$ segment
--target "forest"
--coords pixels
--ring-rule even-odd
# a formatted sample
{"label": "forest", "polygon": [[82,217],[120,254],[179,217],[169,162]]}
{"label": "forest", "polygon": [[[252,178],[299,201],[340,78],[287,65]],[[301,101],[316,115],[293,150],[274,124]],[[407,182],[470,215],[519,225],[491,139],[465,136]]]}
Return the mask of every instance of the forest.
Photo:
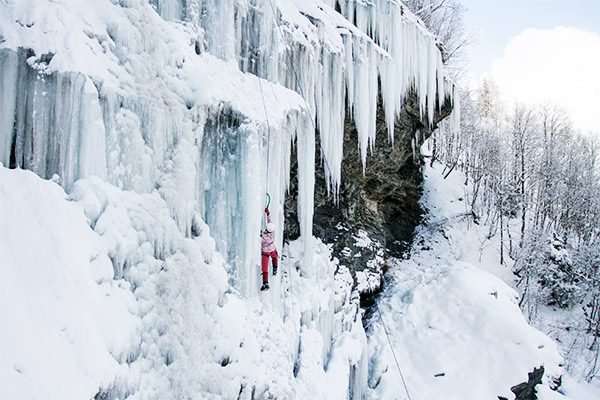
{"label": "forest", "polygon": [[496,84],[490,80],[484,80],[482,87],[475,92],[463,91],[461,101],[461,132],[442,129],[434,139],[434,153],[431,162],[436,159],[444,163],[446,177],[455,170],[462,171],[469,189],[467,203],[474,223],[490,225],[489,238],[499,234],[501,244],[498,249],[501,263],[512,269],[518,287],[521,291],[520,306],[532,325],[537,325],[541,305],[565,310],[582,309],[586,323],[572,327],[586,334],[581,336],[583,343],[571,346],[574,350],[583,347],[594,353],[586,375],[590,380],[597,371],[599,326],[600,287],[599,283],[600,245],[598,238],[598,219],[600,215],[600,172],[598,168],[600,142],[597,135],[580,133],[573,126],[565,110],[553,104],[527,105],[520,104],[508,105],[501,102]]}

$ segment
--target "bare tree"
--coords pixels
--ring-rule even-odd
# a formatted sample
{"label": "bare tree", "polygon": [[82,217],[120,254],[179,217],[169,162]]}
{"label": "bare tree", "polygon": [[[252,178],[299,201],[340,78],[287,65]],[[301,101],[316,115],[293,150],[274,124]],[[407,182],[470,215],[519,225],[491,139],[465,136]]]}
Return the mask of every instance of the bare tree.
{"label": "bare tree", "polygon": [[516,105],[510,121],[511,129],[511,138],[510,143],[513,156],[513,175],[512,180],[518,194],[521,211],[521,237],[519,243],[519,247],[521,247],[525,235],[528,213],[527,213],[532,197],[530,180],[534,174],[533,167],[535,164],[537,144],[536,136],[537,128],[537,116],[533,108],[520,105]]}
{"label": "bare tree", "polygon": [[455,79],[459,79],[464,72],[466,67],[466,56],[465,51],[468,46],[474,42],[474,34],[466,32],[463,20],[464,13],[467,9],[457,0],[408,0],[403,2],[411,11],[421,19],[429,31],[435,35],[442,55],[442,59],[450,75]]}
{"label": "bare tree", "polygon": [[[493,81],[485,80],[476,97],[466,92],[461,100],[462,111],[460,131],[438,136],[438,157],[448,171],[455,167],[465,173],[466,183],[471,189],[467,199],[476,221],[484,219],[490,226],[489,237],[500,236],[500,262],[506,262],[505,244],[510,245],[508,255],[512,258],[517,287],[521,290],[520,306],[530,322],[535,323],[540,307],[548,306],[584,310],[585,318],[581,326],[571,326],[581,339],[574,341],[570,349],[577,359],[573,363],[587,379],[600,378],[600,239],[600,140],[596,137],[576,135],[564,110],[552,105],[538,107],[517,105],[507,119],[503,117],[503,106],[499,99],[498,89]],[[510,231],[511,223],[520,222],[519,246],[513,246]]]}
{"label": "bare tree", "polygon": [[564,150],[572,133],[571,125],[565,110],[555,105],[545,105],[541,108],[540,115],[541,132],[543,143],[543,156],[539,170],[535,222],[537,226],[543,229],[555,229],[559,211],[558,207],[561,198],[566,192],[563,164],[565,160]]}

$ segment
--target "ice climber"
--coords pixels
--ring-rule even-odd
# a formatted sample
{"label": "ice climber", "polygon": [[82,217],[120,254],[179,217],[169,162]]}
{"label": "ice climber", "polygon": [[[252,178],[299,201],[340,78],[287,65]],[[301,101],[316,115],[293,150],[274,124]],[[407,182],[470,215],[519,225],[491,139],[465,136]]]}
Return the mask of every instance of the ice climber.
{"label": "ice climber", "polygon": [[261,262],[262,270],[262,279],[263,283],[261,287],[262,291],[269,289],[268,276],[268,271],[269,257],[272,257],[272,274],[274,277],[277,273],[278,263],[278,256],[275,245],[275,226],[272,221],[268,207],[264,209],[267,216],[266,230],[261,233],[261,244],[262,258]]}

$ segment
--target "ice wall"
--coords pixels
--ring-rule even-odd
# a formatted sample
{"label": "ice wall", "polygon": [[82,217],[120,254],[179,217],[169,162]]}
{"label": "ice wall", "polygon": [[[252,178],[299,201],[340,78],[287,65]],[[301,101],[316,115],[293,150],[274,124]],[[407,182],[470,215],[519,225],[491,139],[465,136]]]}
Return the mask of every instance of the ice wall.
{"label": "ice wall", "polygon": [[[436,105],[453,91],[445,88],[441,60],[434,39],[399,2],[387,1],[214,0],[100,1],[88,9],[81,0],[52,2],[29,0],[49,16],[43,20],[23,8],[3,5],[3,26],[14,27],[14,32],[4,31],[2,46],[20,53],[2,52],[3,112],[0,163],[32,169],[46,178],[58,173],[66,189],[78,178],[96,174],[123,188],[146,192],[167,186],[161,193],[171,199],[172,211],[181,228],[190,235],[192,210],[202,208],[214,232],[235,266],[256,264],[254,238],[242,246],[225,240],[247,236],[258,229],[260,219],[250,216],[260,212],[260,198],[267,191],[276,193],[278,208],[282,204],[290,168],[286,164],[293,141],[298,146],[300,231],[305,238],[311,237],[315,159],[314,142],[318,133],[328,185],[335,196],[340,183],[344,120],[347,109],[355,121],[364,166],[375,137],[375,122],[378,94],[381,90],[388,127],[392,127],[408,91],[417,91],[423,113],[432,123]],[[239,142],[238,157],[227,163],[235,175],[241,197],[235,198],[228,187],[216,188],[212,179],[220,175],[199,165],[210,163],[220,140],[203,139],[205,129],[217,139],[220,134],[217,122],[222,109],[239,114],[240,125],[232,128]],[[163,177],[174,177],[184,163],[197,172],[176,188]],[[207,215],[214,202],[221,201],[220,212],[241,215],[235,222]],[[279,167],[267,172],[272,179],[265,179],[266,151]],[[266,79],[259,92],[256,79],[244,78],[244,71]],[[56,37],[61,30],[73,33],[61,41]],[[182,142],[196,148],[195,155],[182,147]],[[283,213],[277,209],[280,231]],[[169,196],[175,190],[184,196]],[[254,190],[242,189],[247,182]],[[309,257],[304,264],[310,270]],[[285,87],[297,93],[296,98]]]}
{"label": "ice wall", "polygon": [[184,10],[184,20],[202,27],[205,50],[223,59],[236,60],[241,70],[250,72],[299,92],[306,102],[320,135],[327,178],[334,192],[340,186],[343,127],[346,108],[353,114],[359,135],[359,144],[365,165],[369,148],[375,140],[375,121],[378,91],[381,90],[389,131],[403,104],[404,96],[412,89],[418,94],[422,116],[426,116],[432,125],[435,111],[453,91],[446,91],[441,56],[434,37],[426,31],[418,19],[399,2],[387,0],[368,1],[354,0],[299,1],[249,0],[227,1],[205,0],[163,0],[157,9],[165,19],[174,18],[172,9]]}
{"label": "ice wall", "polygon": [[[432,124],[436,109],[453,93],[452,88],[444,78],[441,56],[433,36],[426,31],[418,19],[398,2],[386,0],[371,2],[357,0],[349,1],[249,0],[227,1],[205,0],[173,0],[157,3],[157,11],[166,19],[176,18],[169,10],[183,10],[182,17],[185,22],[201,29],[199,48],[224,60],[235,61],[241,70],[252,73],[297,92],[302,96],[313,130],[317,130],[322,152],[320,156],[329,188],[335,196],[340,185],[344,122],[347,109],[355,121],[358,133],[358,144],[365,167],[369,149],[374,144],[378,95],[381,90],[388,128],[390,132],[403,104],[404,98],[410,90],[417,92],[422,116]],[[306,200],[299,202],[300,229],[304,238],[312,234],[312,200],[313,184],[310,177],[314,162],[311,143],[299,141],[308,151],[299,151],[300,169],[300,197]],[[312,134],[306,133],[302,137],[312,142]]]}
{"label": "ice wall", "polygon": [[106,148],[104,124],[102,118],[100,106],[94,85],[88,77],[75,73],[47,74],[43,72],[39,73],[25,62],[33,53],[22,48],[16,52],[0,48],[0,68],[3,76],[0,81],[1,105],[0,128],[3,133],[0,145],[0,162],[7,166],[17,167],[31,170],[42,177],[49,179],[55,174],[59,174],[65,187],[69,188],[76,179],[87,175],[106,176],[106,167],[105,158],[96,150]]}

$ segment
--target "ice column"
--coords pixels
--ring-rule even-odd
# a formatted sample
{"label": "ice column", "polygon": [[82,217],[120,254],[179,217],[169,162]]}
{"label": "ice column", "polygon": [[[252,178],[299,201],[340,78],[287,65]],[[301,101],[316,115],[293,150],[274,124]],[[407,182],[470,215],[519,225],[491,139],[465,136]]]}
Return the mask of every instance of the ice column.
{"label": "ice column", "polygon": [[86,77],[82,88],[80,117],[81,121],[79,136],[79,169],[76,177],[96,176],[106,179],[106,137],[105,128],[97,90],[90,78]]}
{"label": "ice column", "polygon": [[185,0],[149,0],[150,3],[165,20],[171,20],[180,19],[184,18],[185,12]]}
{"label": "ice column", "polygon": [[313,127],[306,123],[300,127],[297,134],[298,158],[298,215],[301,234],[304,239],[304,269],[310,275],[314,275],[315,272],[312,263],[312,225],[314,206],[315,162],[315,133]]}
{"label": "ice column", "polygon": [[2,116],[0,122],[0,161],[7,166],[19,167],[31,170],[42,177],[48,179],[57,174],[61,177],[62,183],[67,189],[80,177],[92,175],[106,178],[105,130],[97,90],[89,78],[81,74],[73,73],[47,73],[29,66],[25,60],[32,54],[24,50],[17,51],[3,50],[0,54],[2,67],[0,71],[3,97],[2,104]]}
{"label": "ice column", "polygon": [[[230,109],[222,107],[216,110],[209,110],[199,150],[198,202],[202,216],[211,229],[211,234],[215,238],[218,250],[227,256],[230,267],[231,283],[248,296],[255,294],[260,286],[260,228],[263,221],[267,191],[271,197],[270,212],[276,228],[276,245],[281,254],[283,241],[283,222],[285,194],[289,183],[291,139],[298,129],[298,143],[300,187],[299,209],[303,216],[310,215],[310,224],[305,217],[302,229],[308,236],[312,235],[312,217],[314,174],[314,131],[306,128],[307,120],[303,117],[290,112],[283,126],[267,127],[266,123],[252,121]],[[301,129],[296,128],[298,123],[303,124]]]}
{"label": "ice column", "polygon": [[322,116],[318,120],[321,146],[324,158],[327,180],[328,189],[337,194],[341,177],[341,163],[343,150],[344,122],[345,111],[344,82],[344,61],[340,54],[333,54],[326,52],[322,52],[323,77],[323,81],[318,92],[317,107],[318,113]]}
{"label": "ice column", "polygon": [[[210,115],[205,126],[200,157],[201,162],[200,181],[204,184],[200,189],[203,195],[200,202],[203,218],[211,228],[211,232],[216,241],[218,250],[227,256],[233,270],[229,271],[232,283],[239,288],[248,281],[247,272],[251,266],[244,267],[244,257],[247,253],[246,247],[250,232],[246,232],[246,219],[251,217],[256,213],[248,213],[244,206],[250,201],[244,182],[250,180],[254,183],[258,183],[257,192],[264,186],[257,182],[257,173],[254,169],[244,170],[249,155],[258,153],[258,145],[252,137],[252,131],[240,128],[238,117],[226,110]],[[247,144],[253,147],[250,151],[244,147]],[[258,193],[252,198],[257,199]]]}

